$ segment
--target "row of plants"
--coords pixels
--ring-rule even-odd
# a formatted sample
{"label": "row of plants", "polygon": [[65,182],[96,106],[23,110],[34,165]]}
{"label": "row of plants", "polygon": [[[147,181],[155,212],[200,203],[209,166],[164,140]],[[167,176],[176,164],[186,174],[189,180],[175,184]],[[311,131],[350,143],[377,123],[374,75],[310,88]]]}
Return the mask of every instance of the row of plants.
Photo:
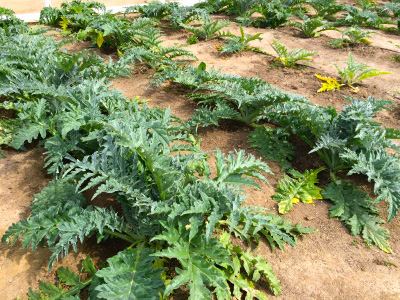
{"label": "row of plants", "polygon": [[[217,70],[206,71],[204,62],[198,68],[174,65],[167,65],[163,63],[158,66],[150,65],[162,71],[155,75],[157,85],[166,80],[173,80],[197,91],[209,90],[209,93],[193,93],[189,95],[190,99],[199,101],[203,108],[196,111],[193,117],[188,122],[194,128],[200,126],[217,125],[219,119],[230,119],[250,124],[268,118],[265,112],[267,107],[287,102],[304,103],[304,98],[297,96],[293,96],[277,90],[266,83],[255,78],[248,79],[220,74]],[[347,66],[341,69],[336,65],[340,76],[340,83],[334,78],[326,78],[318,75],[321,80],[325,81],[320,91],[339,89],[343,85],[347,85],[355,91],[359,90],[353,85],[366,78],[387,73],[369,67],[365,64],[357,64],[350,53]],[[301,49],[288,51],[286,47],[277,40],[272,45],[278,56],[277,60],[287,67],[293,67],[300,60],[307,60],[309,56],[316,53]],[[142,17],[149,17],[160,20],[170,15],[171,8],[177,8],[176,3],[165,4],[152,1],[148,6],[136,6],[127,9],[126,13],[139,12]],[[216,33],[234,38],[231,34],[218,32],[219,28],[218,21],[212,21],[208,18],[211,30],[207,30],[208,26],[196,27],[192,30],[205,39],[210,38]],[[247,40],[253,40],[261,37],[258,35],[246,37],[241,26],[241,37],[237,37],[242,47],[236,49],[246,49],[245,46],[249,47]],[[394,210],[390,208],[389,220],[397,214],[398,205],[394,205]],[[312,148],[317,143],[317,139],[308,143]],[[380,248],[390,251],[387,243]],[[348,28],[349,36],[351,36],[350,32],[354,32],[354,28]],[[195,8],[185,8],[192,12]],[[182,24],[187,29],[191,26]],[[387,240],[387,233],[382,240]],[[390,203],[398,201],[389,199]],[[374,239],[366,238],[367,242]],[[356,36],[355,41],[361,40]],[[342,42],[347,40],[342,38]],[[203,34],[199,33],[202,29]]]}
{"label": "row of plants", "polygon": [[[109,259],[108,265],[97,271],[88,258],[83,268],[89,279],[82,281],[66,269],[59,270],[59,278],[64,283],[69,282],[72,288],[65,290],[41,282],[41,293],[30,291],[30,298],[38,299],[45,294],[49,296],[78,296],[81,290],[90,284],[93,297],[104,298],[115,297],[139,299],[145,295],[155,299],[160,291],[165,298],[179,286],[188,285],[191,299],[208,299],[212,293],[220,299],[240,298],[242,294],[252,298],[264,299],[265,295],[253,287],[262,276],[267,279],[274,294],[280,294],[279,283],[264,258],[234,246],[229,241],[232,234],[250,243],[264,237],[272,247],[283,248],[284,242],[295,246],[297,234],[310,233],[311,229],[295,226],[261,208],[246,208],[240,185],[258,186],[253,179],[266,180],[260,172],[270,173],[268,166],[251,156],[246,157],[242,151],[227,157],[217,151],[216,158],[217,175],[211,175],[207,161],[209,154],[200,151],[196,131],[199,126],[218,125],[221,118],[240,121],[255,127],[249,142],[267,159],[278,161],[284,169],[290,170],[279,182],[274,199],[279,202],[279,213],[288,213],[299,200],[306,203],[323,198],[332,200],[331,217],[337,217],[349,227],[353,235],[361,234],[368,245],[373,243],[386,252],[391,252],[388,233],[380,224],[376,202],[386,200],[389,204],[389,222],[398,214],[400,192],[395,185],[400,175],[398,155],[387,154],[387,148],[399,149],[392,139],[399,139],[399,132],[374,122],[376,114],[389,106],[390,102],[371,98],[362,100],[349,98],[350,104],[341,112],[313,105],[301,96],[286,93],[257,78],[247,78],[223,74],[218,70],[207,70],[204,62],[197,67],[187,66],[172,59],[178,56],[194,57],[191,53],[176,47],[161,47],[161,33],[152,15],[143,16],[146,6],[128,9],[142,13],[140,18],[124,21],[132,29],[124,39],[115,39],[115,33],[108,34],[104,27],[90,37],[83,34],[90,26],[68,31],[82,7],[72,9],[65,32],[79,38],[90,38],[101,48],[108,35],[111,42],[107,49],[119,51],[120,60],[106,62],[98,56],[87,51],[72,55],[59,50],[63,44],[37,34],[42,31],[30,28],[7,12],[1,27],[2,60],[0,89],[3,109],[15,111],[14,118],[1,120],[0,143],[19,149],[40,136],[46,151],[46,167],[55,179],[36,198],[32,205],[32,216],[11,227],[2,240],[14,243],[21,236],[24,249],[47,242],[53,252],[50,265],[60,255],[67,255],[70,247],[90,236],[97,235],[99,241],[108,238],[119,238],[126,241],[128,248]],[[109,89],[110,85],[106,78],[129,75],[137,61],[143,61],[156,69],[155,82],[160,84],[168,79],[192,89],[188,97],[202,106],[186,124],[165,111],[147,108],[136,101],[124,98],[121,93]],[[288,139],[294,134],[304,140],[319,157],[329,172],[331,183],[322,190],[317,187],[317,175],[322,169],[308,171],[303,174],[293,170],[290,162],[296,150]],[[96,195],[105,192],[114,194],[119,211],[87,205],[81,191],[94,188]],[[374,184],[377,201],[368,198],[367,194],[346,180],[345,172],[365,174]],[[91,3],[93,23],[98,16],[96,4]],[[121,287],[133,276],[137,276],[128,290]],[[116,19],[120,19],[111,13],[104,26]],[[136,267],[141,268],[146,276],[136,275]],[[279,128],[264,127],[265,122],[272,123]],[[250,39],[241,29],[241,40]],[[177,260],[179,266],[175,272],[171,271]],[[78,7],[90,4],[74,1]],[[120,265],[130,265],[122,270]]]}
{"label": "row of plants", "polygon": [[[395,0],[383,5],[378,5],[375,1],[367,0],[356,1],[355,5],[346,5],[339,3],[334,0],[287,0],[283,1],[273,0],[253,0],[249,1],[239,0],[230,1],[224,0],[207,0],[195,5],[195,6],[206,10],[211,13],[224,13],[236,17],[236,20],[247,26],[274,28],[280,26],[289,24],[296,27],[303,24],[298,22],[292,23],[288,20],[292,17],[301,17],[303,22],[309,26],[324,27],[330,24],[334,26],[353,26],[353,25],[378,28],[384,28],[383,24],[393,24],[397,25],[397,20],[400,16],[399,11],[400,7],[400,3]],[[257,13],[258,17],[253,16]]]}
{"label": "row of plants", "polygon": [[[261,40],[261,33],[253,35],[245,34],[241,25],[239,37],[228,31],[219,31],[231,23],[218,20],[212,21],[206,9],[191,7],[182,7],[176,2],[163,3],[159,2],[153,2],[145,6],[134,6],[126,8],[124,16],[137,12],[141,16],[132,20],[106,12],[105,8],[102,4],[94,2],[83,2],[75,1],[62,4],[61,9],[46,7],[41,14],[41,23],[49,25],[61,24],[64,34],[71,35],[79,40],[90,38],[97,46],[107,50],[117,50],[121,56],[127,55],[136,59],[144,60],[154,68],[166,65],[173,58],[180,56],[193,57],[190,52],[178,47],[161,47],[161,31],[154,26],[160,26],[161,19],[166,19],[176,28],[180,26],[194,34],[189,38],[189,43],[197,42],[199,38],[205,40],[221,36],[227,40],[225,46],[218,49],[223,53],[232,53],[246,51],[253,51],[268,55],[265,51],[248,44],[255,40]],[[354,92],[358,92],[358,88],[353,85],[366,78],[388,73],[369,67],[365,64],[357,64],[350,54],[346,67],[342,71],[336,64],[340,77],[340,82],[335,78],[318,76],[323,82],[319,92],[339,89],[344,85],[349,86]],[[280,41],[274,41],[271,45],[277,56],[277,60],[285,67],[296,67],[298,61],[307,60],[317,52],[300,49],[289,51]],[[335,46],[356,45],[360,43],[368,43],[367,37],[372,33],[353,26],[342,31],[342,37],[331,42]],[[323,27],[313,19],[313,26],[309,28],[307,20],[296,25],[308,36],[316,36],[322,29],[335,29],[335,27]],[[189,25],[192,20],[203,20],[201,26]],[[164,56],[168,56],[169,60],[164,60]],[[101,9],[101,15],[96,11]]]}
{"label": "row of plants", "polygon": [[[386,252],[391,252],[388,242],[389,237],[387,230],[379,225],[384,222],[377,216],[379,212],[374,205],[383,200],[388,201],[388,222],[398,215],[400,196],[396,183],[400,176],[400,162],[397,152],[400,148],[393,140],[399,138],[400,131],[386,127],[374,120],[379,111],[390,108],[391,102],[374,98],[362,99],[344,97],[350,102],[340,113],[331,107],[322,107],[311,104],[303,97],[280,91],[258,78],[248,78],[223,74],[213,69],[206,71],[204,62],[197,67],[167,67],[156,76],[155,83],[160,84],[168,80],[181,84],[192,90],[188,98],[196,101],[201,106],[187,122],[195,129],[202,126],[218,125],[220,120],[227,119],[245,123],[255,128],[249,141],[252,146],[260,149],[260,155],[264,155],[267,159],[279,162],[284,169],[291,169],[289,161],[294,155],[294,146],[289,143],[289,136],[296,135],[310,146],[310,153],[316,153],[329,173],[331,184],[327,186],[322,194],[317,186],[317,173],[323,170],[311,171],[301,174],[296,171],[290,171],[291,176],[284,176],[277,187],[277,192],[274,197],[279,203],[279,213],[286,213],[291,210],[294,204],[300,201],[309,203],[316,199],[329,199],[333,201],[331,216],[338,216],[350,228],[353,235],[361,234],[368,245],[373,243]],[[372,201],[367,194],[346,180],[346,174],[351,175],[356,173],[366,175],[369,181],[374,182],[374,191],[378,196],[376,201]],[[261,125],[264,121],[279,127],[275,129]],[[396,150],[395,154],[389,154],[388,149]]]}
{"label": "row of plants", "polygon": [[[171,115],[169,110],[151,109],[137,99],[128,99],[119,91],[112,89],[108,78],[126,76],[132,72],[134,56],[123,55],[118,62],[107,62],[97,55],[86,51],[72,54],[60,49],[69,40],[59,43],[20,22],[0,22],[0,87],[1,109],[11,112],[1,119],[0,144],[22,151],[26,145],[36,139],[45,150],[45,167],[54,179],[39,193],[34,196],[29,217],[10,226],[1,241],[13,245],[20,239],[24,249],[47,246],[52,253],[49,264],[49,271],[57,259],[68,255],[71,248],[75,250],[90,237],[96,236],[98,242],[112,238],[126,244],[126,248],[107,260],[106,264],[98,270],[89,257],[83,262],[82,274],[74,274],[67,268],[58,268],[59,286],[40,281],[40,291],[29,290],[29,299],[79,299],[82,289],[89,289],[91,299],[156,299],[165,298],[182,286],[187,286],[190,299],[228,299],[245,297],[249,299],[267,299],[264,291],[254,288],[257,281],[266,280],[272,293],[276,296],[282,292],[280,284],[267,260],[250,250],[263,239],[267,241],[271,248],[284,249],[285,244],[295,246],[299,235],[311,233],[315,230],[293,224],[261,207],[251,207],[244,204],[243,186],[259,188],[257,181],[266,182],[264,174],[273,174],[265,163],[241,151],[226,156],[217,149],[215,156],[216,174],[210,173],[209,154],[199,150],[199,140],[186,123]],[[83,191],[91,189],[95,198],[103,192],[114,196],[113,205],[96,206],[83,196]],[[164,67],[179,66],[166,55],[162,57]],[[235,238],[242,239],[250,247],[242,249],[231,242]],[[143,50],[148,50],[153,46],[142,44]]]}

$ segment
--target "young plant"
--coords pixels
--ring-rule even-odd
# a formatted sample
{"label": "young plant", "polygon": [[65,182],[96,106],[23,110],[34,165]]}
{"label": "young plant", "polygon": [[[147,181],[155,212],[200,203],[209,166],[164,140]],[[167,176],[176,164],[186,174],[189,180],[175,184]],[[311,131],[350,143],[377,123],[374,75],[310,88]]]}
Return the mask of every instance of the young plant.
{"label": "young plant", "polygon": [[231,24],[229,21],[223,20],[217,20],[213,21],[210,19],[204,19],[200,27],[190,26],[192,25],[181,24],[182,27],[189,31],[194,35],[198,37],[198,39],[205,40],[207,40],[215,38],[219,36],[219,31],[223,28],[228,26]]}
{"label": "young plant", "polygon": [[167,18],[169,22],[171,22],[174,29],[181,27],[181,24],[187,24],[195,20],[199,20],[197,21],[208,19],[210,18],[209,13],[204,9],[197,8],[191,7],[174,6],[170,8],[170,13],[168,17]]}
{"label": "young plant", "polygon": [[124,15],[132,13],[137,12],[139,13],[141,17],[150,18],[152,18],[160,20],[164,18],[170,14],[170,9],[173,7],[178,5],[178,3],[176,2],[170,2],[165,3],[157,1],[151,1],[151,2],[145,5],[138,5],[130,6],[125,9]]}
{"label": "young plant", "polygon": [[304,36],[309,38],[312,37],[316,37],[320,36],[320,32],[328,30],[336,30],[336,28],[328,25],[328,22],[324,21],[323,19],[319,17],[315,18],[310,18],[306,15],[302,15],[302,22],[289,22],[288,25],[297,28],[302,32]]}
{"label": "young plant", "polygon": [[260,37],[263,33],[258,33],[254,35],[249,34],[245,34],[243,29],[241,25],[240,27],[240,31],[241,35],[239,36],[234,35],[228,31],[229,32],[222,32],[221,35],[223,37],[227,37],[228,43],[224,45],[224,46],[221,51],[221,53],[233,53],[245,51],[252,51],[261,53],[266,54],[264,51],[256,47],[251,46],[248,44],[252,41],[256,40],[260,40],[261,42],[262,38]]}
{"label": "young plant", "polygon": [[362,29],[357,26],[353,26],[340,31],[342,35],[342,37],[334,40],[328,43],[331,44],[335,47],[340,48],[346,46],[353,46],[361,44],[371,44],[371,42],[366,38],[370,38],[372,33],[377,33],[374,31],[367,31]]}
{"label": "young plant", "polygon": [[390,73],[385,71],[381,71],[377,69],[369,67],[366,63],[362,63],[358,64],[354,59],[351,53],[349,53],[348,60],[342,70],[336,63],[333,63],[337,70],[340,76],[341,83],[348,86],[354,90],[354,91],[358,91],[358,88],[354,88],[354,84],[358,83],[365,79],[379,75],[390,74]]}
{"label": "young plant", "polygon": [[396,19],[400,17],[400,3],[398,2],[390,2],[380,7],[377,10],[378,15],[385,17]]}
{"label": "young plant", "polygon": [[230,0],[228,5],[224,10],[228,15],[232,15],[236,16],[240,18],[247,17],[250,13],[251,15],[251,11],[254,6],[258,5],[259,1],[257,0]]}
{"label": "young plant", "polygon": [[196,44],[200,41],[199,40],[196,35],[190,35],[190,36],[187,40],[187,44],[191,45]]}
{"label": "young plant", "polygon": [[272,44],[271,45],[274,50],[278,56],[275,61],[279,61],[284,67],[294,68],[295,67],[297,62],[300,61],[309,61],[311,56],[317,53],[318,52],[313,51],[309,51],[304,49],[297,49],[289,51],[288,50],[285,45],[278,41],[279,40],[274,40]]}
{"label": "young plant", "polygon": [[226,8],[230,3],[230,1],[228,0],[205,0],[207,1],[203,1],[195,3],[194,7],[206,10],[208,13],[212,14],[217,13],[224,12]]}
{"label": "young plant", "polygon": [[356,3],[356,5],[362,9],[364,11],[374,11],[377,5],[377,3],[373,0],[358,0]]}
{"label": "young plant", "polygon": [[319,17],[325,19],[332,19],[332,16],[338,13],[339,12],[344,10],[344,6],[341,4],[336,2],[336,0],[309,0],[305,2],[314,8],[318,18]]}
{"label": "young plant", "polygon": [[45,7],[41,10],[40,14],[39,23],[42,24],[53,26],[55,27],[58,26],[61,20],[61,10],[57,8],[49,7]]}
{"label": "young plant", "polygon": [[256,27],[269,28],[275,28],[284,25],[292,14],[291,8],[282,1],[274,0],[269,1],[263,1],[251,11],[251,14],[256,13],[254,12],[261,14],[261,17],[258,17],[253,20],[250,20],[243,23],[246,25],[252,25]]}
{"label": "young plant", "polygon": [[337,25],[346,26],[353,26],[353,25],[369,27],[378,28],[382,28],[382,25],[389,22],[385,19],[381,18],[378,14],[369,10],[361,10],[353,6],[344,6],[347,13],[344,18],[337,21]]}

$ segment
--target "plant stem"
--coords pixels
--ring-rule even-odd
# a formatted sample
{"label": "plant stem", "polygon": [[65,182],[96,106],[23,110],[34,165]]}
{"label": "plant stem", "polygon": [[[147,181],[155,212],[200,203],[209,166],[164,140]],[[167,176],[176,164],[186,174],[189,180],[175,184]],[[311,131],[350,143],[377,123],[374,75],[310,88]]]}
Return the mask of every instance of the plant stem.
{"label": "plant stem", "polygon": [[116,232],[106,228],[104,228],[103,231],[104,232],[108,234],[119,238],[129,242],[130,243],[136,242],[137,240],[130,236],[129,235],[118,232]]}

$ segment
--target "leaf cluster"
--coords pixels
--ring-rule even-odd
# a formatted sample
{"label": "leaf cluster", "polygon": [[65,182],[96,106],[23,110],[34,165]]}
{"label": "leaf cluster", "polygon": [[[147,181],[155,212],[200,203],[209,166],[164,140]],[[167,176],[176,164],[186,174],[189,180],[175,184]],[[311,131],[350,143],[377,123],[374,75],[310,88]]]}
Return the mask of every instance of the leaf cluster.
{"label": "leaf cluster", "polygon": [[212,21],[211,19],[207,18],[208,19],[203,19],[202,22],[199,27],[190,25],[182,24],[181,23],[181,27],[182,27],[190,32],[198,38],[198,39],[203,40],[207,40],[219,37],[219,31],[223,28],[228,26],[231,24],[229,21],[223,20],[216,20]]}
{"label": "leaf cluster", "polygon": [[260,37],[263,33],[258,33],[254,35],[249,34],[245,34],[243,29],[242,26],[239,26],[240,30],[240,36],[233,35],[233,34],[228,31],[229,32],[222,32],[220,36],[222,37],[226,37],[228,41],[224,46],[221,51],[221,53],[234,53],[246,51],[252,51],[261,53],[266,54],[266,52],[256,47],[250,45],[249,43],[256,40],[260,40],[261,42],[262,38]]}
{"label": "leaf cluster", "polygon": [[306,15],[302,15],[301,19],[303,20],[300,23],[299,21],[293,22],[289,22],[288,25],[299,29],[305,37],[309,38],[312,37],[318,37],[322,31],[332,30],[336,30],[336,28],[331,25],[328,24],[328,22],[319,17],[315,18],[311,18]]}
{"label": "leaf cluster", "polygon": [[[12,225],[1,240],[13,244],[20,238],[24,249],[30,247],[34,250],[41,244],[47,244],[52,253],[49,264],[49,270],[56,259],[68,255],[71,250],[78,251],[78,245],[94,235],[99,242],[110,237],[128,242],[129,247],[108,260],[108,265],[94,272],[90,286],[90,296],[107,299],[114,297],[143,299],[144,295],[157,300],[159,291],[166,295],[182,285],[189,286],[192,299],[209,299],[213,293],[220,299],[231,299],[233,291],[236,295],[250,293],[252,285],[244,285],[250,277],[254,282],[265,276],[276,293],[280,287],[270,269],[260,257],[255,257],[249,252],[231,252],[213,235],[224,228],[248,241],[257,241],[262,237],[266,238],[272,247],[277,246],[282,249],[285,243],[295,247],[297,236],[313,231],[294,224],[261,210],[244,206],[243,186],[259,188],[260,182],[268,182],[264,174],[272,173],[266,164],[243,151],[226,156],[217,150],[215,156],[216,175],[211,175],[208,154],[199,150],[197,139],[190,133],[188,124],[170,114],[170,110],[152,109],[125,98],[120,91],[109,89],[111,85],[106,78],[127,75],[131,69],[128,54],[115,63],[111,60],[107,65],[98,55],[89,55],[86,51],[70,55],[49,37],[24,34],[15,36],[1,35],[0,46],[2,57],[0,72],[1,96],[8,100],[2,103],[3,108],[15,111],[15,119],[1,122],[9,125],[2,135],[2,141],[19,148],[41,135],[46,152],[46,166],[55,178],[32,201],[32,212],[28,218]],[[183,71],[182,66],[170,65],[165,68],[190,74],[188,81],[205,83],[222,75],[217,72],[208,72],[201,66]],[[102,193],[109,193],[114,197],[119,213],[108,207],[99,207],[85,201],[82,192],[89,189],[95,190],[93,198]],[[162,258],[179,260],[177,274],[167,287],[159,277],[164,271],[158,267]],[[62,270],[62,274],[69,273],[61,279],[78,293],[79,288],[90,283],[80,281],[68,271]],[[32,297],[51,296],[65,293],[59,287],[47,285],[41,291],[42,295],[31,292]],[[245,273],[239,275],[235,270],[235,279],[230,275],[233,257],[240,254]],[[143,36],[136,42],[144,47],[158,44],[160,39]],[[242,80],[242,84],[251,94],[262,83]],[[229,290],[230,279],[237,282],[235,291]],[[271,94],[279,99],[280,93],[270,88]],[[224,82],[229,83],[229,75]]]}
{"label": "leaf cluster", "polygon": [[346,85],[354,89],[353,85],[365,79],[379,75],[390,74],[389,72],[381,71],[379,69],[371,68],[365,63],[357,64],[353,56],[349,52],[348,61],[344,63],[347,65],[341,69],[338,65],[334,63],[335,66],[340,76],[341,83]]}
{"label": "leaf cluster", "polygon": [[273,48],[276,53],[278,57],[275,59],[278,61],[285,67],[287,67],[291,68],[295,67],[297,62],[300,61],[304,60],[305,61],[309,61],[310,59],[309,57],[315,54],[316,54],[316,52],[303,49],[297,49],[289,51],[286,46],[277,40],[274,40],[271,46]]}

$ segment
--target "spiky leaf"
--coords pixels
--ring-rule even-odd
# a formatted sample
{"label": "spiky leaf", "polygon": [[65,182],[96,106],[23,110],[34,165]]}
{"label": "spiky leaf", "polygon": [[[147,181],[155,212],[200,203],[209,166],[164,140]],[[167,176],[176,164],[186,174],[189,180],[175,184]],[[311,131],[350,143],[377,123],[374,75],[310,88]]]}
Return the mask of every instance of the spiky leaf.
{"label": "spiky leaf", "polygon": [[318,184],[317,174],[326,168],[322,168],[324,167],[318,169],[309,171],[310,170],[306,170],[304,174],[302,174],[294,169],[288,172],[293,176],[291,177],[285,174],[283,176],[279,181],[276,187],[276,193],[272,198],[278,202],[279,202],[279,213],[284,214],[288,212],[293,208],[293,204],[297,204],[300,200],[304,203],[313,203],[313,200],[322,199],[322,197],[320,193],[321,189],[314,184]]}
{"label": "spiky leaf", "polygon": [[369,245],[374,244],[384,252],[391,253],[392,251],[388,242],[389,237],[387,229],[380,226],[384,221],[378,217],[379,211],[373,204],[373,200],[367,197],[367,193],[359,189],[353,185],[345,181],[337,180],[326,187],[322,193],[322,197],[329,199],[335,203],[329,208],[330,212],[330,217],[337,217],[349,227],[352,235],[356,235],[361,234],[368,246]]}
{"label": "spiky leaf", "polygon": [[150,255],[154,252],[150,249],[146,248],[141,243],[139,247],[125,250],[120,252],[113,257],[107,260],[109,266],[98,271],[96,275],[105,281],[95,288],[99,292],[97,296],[103,299],[140,300],[144,299],[155,300],[159,299],[158,293],[164,290],[164,284],[160,277],[163,270],[154,268],[152,263],[157,259]]}
{"label": "spiky leaf", "polygon": [[259,155],[263,155],[265,159],[274,161],[279,163],[282,169],[283,170],[291,168],[290,160],[294,157],[294,147],[288,140],[288,133],[281,130],[276,130],[269,127],[264,126],[260,127],[257,127],[254,131],[250,133],[250,139],[247,141],[251,144],[250,148],[259,148]]}

